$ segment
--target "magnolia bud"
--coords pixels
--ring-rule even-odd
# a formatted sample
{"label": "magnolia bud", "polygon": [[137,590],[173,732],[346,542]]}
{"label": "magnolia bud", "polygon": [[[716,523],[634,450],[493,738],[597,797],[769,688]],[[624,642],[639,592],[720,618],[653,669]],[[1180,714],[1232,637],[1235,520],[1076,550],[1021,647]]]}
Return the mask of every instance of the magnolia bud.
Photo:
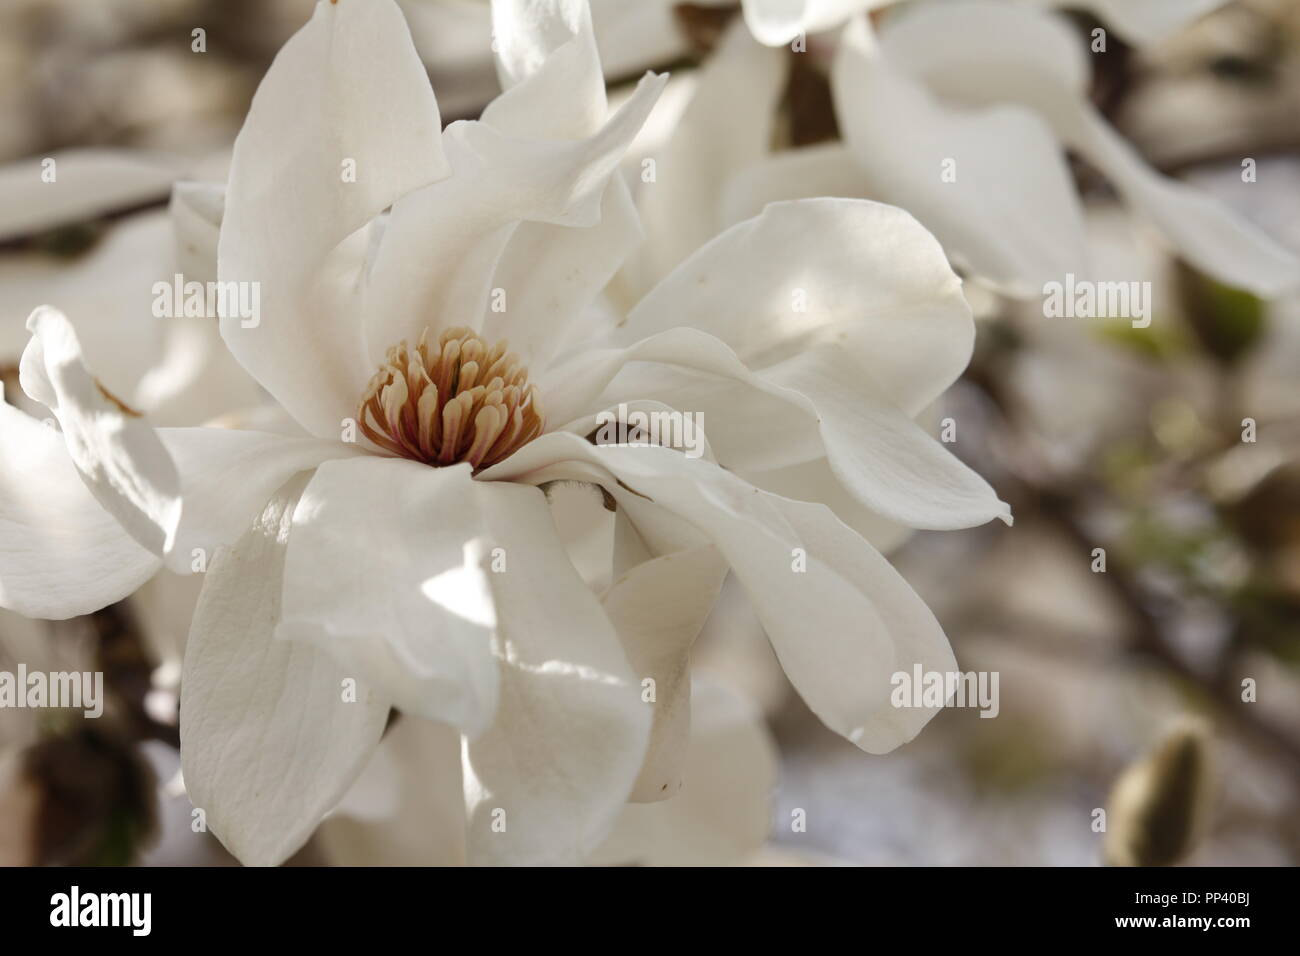
{"label": "magnolia bud", "polygon": [[1204,830],[1213,798],[1213,774],[1209,732],[1203,723],[1187,719],[1175,726],[1150,753],[1129,766],[1120,776],[1111,793],[1108,811],[1109,826],[1104,851],[1106,863],[1117,866],[1168,866],[1189,855]]}

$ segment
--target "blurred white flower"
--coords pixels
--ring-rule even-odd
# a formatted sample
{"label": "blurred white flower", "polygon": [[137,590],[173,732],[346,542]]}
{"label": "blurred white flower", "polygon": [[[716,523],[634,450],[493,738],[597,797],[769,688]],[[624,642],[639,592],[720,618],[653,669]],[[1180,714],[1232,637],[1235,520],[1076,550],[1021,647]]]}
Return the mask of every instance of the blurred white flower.
{"label": "blurred white flower", "polygon": [[[789,43],[800,35],[833,28],[858,13],[890,6],[899,0],[742,0],[745,21],[754,37],[767,46],[780,46]],[[1090,10],[1106,23],[1112,25],[1133,43],[1157,42],[1198,17],[1224,4],[1228,0],[1016,0],[1020,2],[1042,6]],[[721,6],[732,4],[735,0],[704,0],[705,4]],[[964,0],[933,0],[933,2],[964,2]]]}
{"label": "blurred white flower", "polygon": [[658,163],[658,181],[637,196],[650,239],[634,269],[632,287],[639,288],[677,263],[693,243],[724,225],[745,219],[773,200],[830,195],[867,196],[906,208],[934,233],[953,260],[1009,294],[1031,298],[1069,272],[1093,277],[1086,255],[1080,203],[1064,156],[1067,147],[1088,159],[1138,212],[1155,224],[1183,257],[1209,275],[1264,296],[1276,295],[1300,283],[1300,265],[1292,255],[1217,199],[1153,171],[1087,101],[1087,44],[1062,19],[1027,4],[979,0],[933,1],[891,9],[876,37],[866,17],[853,18],[839,36],[830,78],[841,141],[770,153],[789,52],[760,46],[740,24],[734,25],[701,71],[694,97]]}
{"label": "blurred white flower", "polygon": [[[50,308],[32,314],[22,387],[57,416],[63,434],[1,407],[0,602],[55,618],[120,599],[163,564],[180,573],[208,569],[186,649],[181,719],[185,785],[213,831],[245,863],[277,863],[293,852],[351,786],[381,737],[391,706],[460,731],[469,862],[580,861],[604,842],[626,801],[669,797],[679,788],[689,717],[688,653],[729,566],[746,591],[789,678],[824,723],[869,752],[884,752],[913,737],[935,711],[891,707],[888,678],[897,669],[955,670],[951,650],[932,613],[873,547],[839,519],[950,529],[1011,517],[989,486],[912,422],[966,366],[974,323],[940,247],[908,214],[870,202],[832,199],[774,205],[699,249],[613,327],[587,308],[642,235],[627,188],[613,173],[664,82],[653,75],[610,117],[585,2],[501,2],[494,9],[505,92],[477,120],[440,129],[437,103],[395,3],[321,0],[311,21],[283,48],[259,90],[235,147],[217,247],[220,281],[259,283],[264,322],[220,319],[229,350],[300,425],[302,435],[214,428],[151,429],[87,372],[71,322]],[[597,596],[571,564],[541,489],[558,481],[591,484],[617,509],[611,585]],[[667,446],[597,445],[589,441],[602,412],[620,408],[700,414],[711,453],[696,459]],[[449,571],[483,602],[469,611],[437,602]]]}

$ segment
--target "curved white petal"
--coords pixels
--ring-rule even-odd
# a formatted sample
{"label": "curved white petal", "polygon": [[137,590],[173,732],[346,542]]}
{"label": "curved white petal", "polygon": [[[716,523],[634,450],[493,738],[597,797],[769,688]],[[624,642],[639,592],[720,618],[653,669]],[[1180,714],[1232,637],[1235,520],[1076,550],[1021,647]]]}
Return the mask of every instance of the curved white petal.
{"label": "curved white petal", "polygon": [[173,181],[184,172],[185,161],[180,158],[125,149],[90,148],[62,150],[0,167],[0,242],[69,223],[82,222],[107,213],[130,209],[144,203],[164,198]]}
{"label": "curved white petal", "polygon": [[[564,410],[555,417],[561,421],[592,394],[600,394],[599,406],[606,407],[617,392],[620,399],[654,399],[696,415],[705,408],[703,425],[720,464],[753,480],[760,474],[826,457],[837,479],[850,494],[869,509],[894,522],[917,528],[947,529],[970,527],[998,518],[1010,522],[1010,511],[988,484],[876,391],[874,382],[862,373],[855,356],[833,343],[818,344],[759,373],[750,372],[730,349],[713,337],[689,328],[675,328],[652,336],[626,349],[593,352],[560,368],[546,390],[550,407]],[[710,375],[724,387],[700,388],[674,382],[680,370]],[[653,369],[622,382],[622,369],[632,362],[668,365],[668,373]],[[749,413],[735,416],[737,407]]]}
{"label": "curved white petal", "polygon": [[308,478],[304,475],[292,480],[275,493],[254,525],[230,550],[221,552],[208,574],[186,647],[180,717],[182,767],[190,801],[205,814],[207,825],[236,857],[248,865],[276,865],[294,853],[311,834],[321,818],[343,796],[381,736],[390,706],[374,686],[357,679],[354,699],[349,698],[345,681],[354,677],[316,647],[272,639],[279,618],[283,567],[294,505]]}
{"label": "curved white petal", "polygon": [[[836,111],[845,138],[866,177],[870,194],[905,207],[933,232],[952,258],[1015,295],[1037,295],[1043,284],[1086,262],[1081,209],[1060,147],[1042,119],[1021,108],[1002,104],[979,110],[957,110],[936,99],[925,86],[903,71],[906,58],[883,39],[877,47],[862,20],[846,28],[831,72]],[[923,10],[901,19],[909,22],[928,12],[930,21],[949,16],[963,4],[941,4],[939,13]]]}
{"label": "curved white petal", "polygon": [[174,184],[169,207],[169,213],[174,235],[177,269],[189,281],[209,282],[218,277],[218,246],[225,205],[226,185],[222,183],[185,181]]}
{"label": "curved white petal", "polygon": [[285,567],[284,607],[277,637],[311,643],[331,654],[348,672],[380,688],[401,711],[454,725],[474,735],[490,724],[497,707],[498,679],[490,642],[495,617],[481,564],[490,558],[478,492],[467,465],[435,468],[400,459],[364,457],[321,464],[296,508]]}
{"label": "curved white petal", "polygon": [[332,814],[323,821],[315,837],[332,866],[458,866],[465,862],[465,815],[460,764],[461,736],[452,728],[405,714],[391,724],[355,784]]}
{"label": "curved white petal", "polygon": [[34,309],[49,302],[76,319],[77,334],[88,366],[109,390],[133,405],[140,401],[134,392],[141,377],[162,360],[162,344],[170,321],[153,315],[154,283],[173,280],[168,218],[162,211],[135,215],[114,224],[92,248],[71,260],[36,251],[18,251],[0,257],[0,363],[15,364],[31,338],[24,324]]}
{"label": "curved white petal", "polygon": [[221,337],[218,325],[209,318],[186,317],[169,320],[163,336],[163,351],[156,363],[139,381],[134,393],[134,402],[158,427],[198,425],[253,409],[275,409],[292,424],[292,419],[277,406],[265,400],[265,393],[232,356]]}
{"label": "curved white petal", "polygon": [[[480,331],[489,342],[507,338],[513,350],[534,367],[545,364],[560,347],[567,332],[644,237],[627,183],[615,175],[603,193],[598,224],[583,229],[540,222],[520,222],[502,251],[490,286],[505,298],[488,309]],[[492,5],[494,43],[504,93],[483,110],[482,122],[514,138],[581,140],[597,134],[606,119],[608,109],[602,68],[586,0],[505,0]]]}
{"label": "curved white petal", "polygon": [[579,139],[593,134],[604,121],[606,112],[605,87],[587,0],[498,0],[492,4],[492,27],[498,72],[504,92],[483,110],[482,121],[512,135],[545,139]]}
{"label": "curved white petal", "polygon": [[821,343],[851,354],[863,377],[907,414],[915,414],[942,393],[966,367],[973,346],[974,325],[957,279],[935,239],[904,210],[859,199],[822,198],[771,204],[756,218],[732,227],[699,250],[664,279],[637,305],[610,343],[625,346],[663,330],[684,326],[708,332],[730,346],[749,368],[759,370]]}
{"label": "curved white petal", "polygon": [[748,701],[712,679],[697,677],[691,681],[692,726],[683,769],[683,788],[671,799],[660,803],[631,805],[624,810],[608,840],[599,849],[591,862],[610,865],[689,866],[735,865],[760,848],[771,830],[772,794],[778,771],[776,747],[760,716]]}
{"label": "curved white petal", "polygon": [[[600,223],[589,227],[571,227],[532,222],[520,223],[505,246],[491,284],[505,296],[503,311],[487,311],[481,333],[489,343],[506,338],[512,350],[527,360],[529,369],[543,369],[565,345],[582,315],[644,236],[628,187],[620,177],[613,176],[602,200]],[[580,339],[571,345],[580,349],[588,344]]]}
{"label": "curved white petal", "polygon": [[733,471],[772,469],[817,458],[824,454],[813,407],[803,396],[767,383],[760,375],[750,372],[727,346],[711,335],[689,328],[672,328],[623,349],[597,349],[577,354],[540,376],[539,389],[544,396],[549,421],[566,430],[589,435],[600,412],[617,411],[620,403],[630,409],[670,408],[693,414],[717,460]]}
{"label": "curved white petal", "polygon": [[868,197],[868,182],[848,146],[838,141],[777,152],[736,171],[726,182],[721,201],[721,223],[727,227],[758,215],[771,203],[798,199],[824,197]]}
{"label": "curved white petal", "polygon": [[727,566],[712,544],[697,548],[660,555],[634,567],[616,579],[601,599],[641,684],[643,699],[652,691],[653,724],[646,758],[630,798],[638,803],[672,798],[682,786],[682,766],[691,724],[689,666],[689,650],[706,622],[726,574]]}
{"label": "curved white petal", "polygon": [[127,596],[158,569],[160,560],[133,540],[90,493],[70,458],[62,435],[55,429],[0,401],[0,605],[29,617],[60,619],[90,613]]}
{"label": "curved white petal", "polygon": [[826,457],[770,471],[743,474],[742,477],[765,490],[789,499],[826,504],[838,518],[868,541],[880,552],[888,554],[913,535],[913,529],[904,524],[886,518],[864,505],[840,482]]}
{"label": "curved white petal", "polygon": [[1151,169],[1132,147],[1091,108],[1081,105],[1077,116],[1062,120],[1062,135],[1102,171],[1130,203],[1138,207],[1165,235],[1183,258],[1205,274],[1269,299],[1300,287],[1300,261],[1293,254],[1235,212],[1224,202],[1194,187],[1163,176]]}
{"label": "curved white petal", "polygon": [[675,62],[689,53],[689,42],[680,29],[672,5],[661,1],[629,4],[624,0],[591,0],[591,14],[604,72],[612,83],[659,64]]}
{"label": "curved white petal", "polygon": [[1011,524],[1011,511],[986,481],[912,420],[873,391],[869,383],[862,382],[859,369],[841,350],[821,345],[766,372],[770,381],[805,396],[815,407],[830,469],[856,499],[883,517],[909,527],[944,530],[978,526],[996,518]]}
{"label": "curved white petal", "polygon": [[78,337],[67,317],[52,308],[38,308],[27,321],[32,338],[21,360],[21,383],[29,397],[47,406],[59,420],[71,459],[95,499],[142,545],[160,556],[170,550],[181,515],[180,481],[174,464],[153,429],[105,391],[84,366]]}
{"label": "curved white petal", "polygon": [[646,158],[654,161],[654,180],[640,184],[637,201],[647,235],[646,243],[625,266],[620,278],[633,302],[715,234],[720,226],[720,200],[726,180],[739,169],[758,160],[769,151],[778,102],[786,79],[783,53],[756,44],[740,22],[732,26],[698,74],[692,98],[660,153]]}
{"label": "curved white petal", "polygon": [[779,46],[790,42],[802,34],[825,30],[840,24],[857,13],[889,4],[894,0],[743,0],[744,19],[756,39],[769,46]]}
{"label": "curved white petal", "polygon": [[[918,664],[924,673],[950,673],[956,671],[956,662],[944,632],[927,605],[883,556],[834,516],[826,506],[773,498],[808,550],[826,562],[870,599],[893,645],[894,668],[890,675],[900,672],[911,673]],[[895,707],[892,700],[868,699],[863,695],[856,700],[859,725],[849,739],[869,753],[885,753],[912,739],[937,712],[937,707]],[[838,674],[833,666],[824,666],[811,677],[818,682],[816,689],[799,687],[805,699],[827,697],[835,699],[853,696],[852,675]]]}
{"label": "curved white petal", "polygon": [[213,557],[220,547],[233,545],[275,490],[297,472],[311,469],[328,460],[349,458],[366,454],[357,445],[288,436],[267,432],[213,427],[160,429],[156,432],[176,464],[179,473],[184,507],[173,548],[166,560],[171,570],[189,575]]}
{"label": "curved white petal", "polygon": [[441,146],[438,107],[399,10],[392,0],[319,2],[311,20],[281,49],[258,90],[234,149],[219,247],[220,280],[259,283],[261,320],[256,326],[239,316],[222,317],[222,334],[241,363],[311,432],[323,438],[337,433],[341,419],[354,414],[358,398],[373,369],[367,359],[357,286],[366,261],[365,238],[352,236],[399,197],[444,176],[448,168]]}
{"label": "curved white petal", "polygon": [[493,726],[480,737],[466,740],[463,751],[466,803],[469,814],[469,861],[474,864],[572,864],[582,861],[603,841],[631,791],[645,754],[651,725],[650,706],[642,701],[639,682],[602,607],[569,563],[558,538],[542,491],[510,483],[481,483],[485,512],[507,560],[506,571],[489,575],[499,624],[494,643],[501,675],[500,706]]}
{"label": "curved white petal", "polygon": [[479,329],[490,310],[491,281],[519,222],[542,223],[570,227],[595,227],[601,222],[601,202],[609,179],[658,96],[666,78],[649,75],[639,83],[635,94],[592,136],[579,140],[525,139],[507,135],[483,122],[453,123],[444,135],[454,172],[452,178],[408,195],[395,205],[376,258],[367,297],[368,336],[372,359],[378,363],[387,349],[403,340],[415,342],[424,329],[463,325]]}
{"label": "curved white petal", "polygon": [[[896,574],[866,541],[836,521],[825,506],[794,503],[762,492],[714,464],[659,447],[597,446],[565,432],[544,435],[483,475],[505,480],[545,481],[547,468],[566,461],[584,463],[609,473],[602,483],[621,505],[637,496],[683,517],[712,540],[744,586],[789,679],[826,726],[874,753],[900,744],[924,722],[919,713],[893,714],[889,701],[889,681],[902,660],[909,664],[918,656],[917,647],[933,650],[937,627],[929,613]],[[810,508],[825,514],[824,520],[804,510]]]}

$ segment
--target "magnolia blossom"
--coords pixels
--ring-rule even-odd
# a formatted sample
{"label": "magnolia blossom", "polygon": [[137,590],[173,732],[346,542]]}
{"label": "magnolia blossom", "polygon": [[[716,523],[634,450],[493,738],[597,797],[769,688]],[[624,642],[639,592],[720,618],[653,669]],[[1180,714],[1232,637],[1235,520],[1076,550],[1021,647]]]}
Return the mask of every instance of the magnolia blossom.
{"label": "magnolia blossom", "polygon": [[[267,72],[236,144],[220,215],[218,279],[261,284],[262,322],[223,316],[220,333],[233,355],[296,422],[296,433],[214,428],[151,428],[87,371],[72,322],[51,308],[36,310],[21,370],[22,388],[57,417],[61,433],[11,408],[0,408],[0,604],[49,618],[90,610],[129,593],[160,566],[206,574],[185,652],[181,717],[183,773],[191,800],[226,846],[246,863],[278,863],[297,849],[365,767],[393,710],[449,728],[462,762],[466,858],[471,862],[575,862],[603,844],[627,802],[668,798],[681,789],[690,700],[687,656],[729,568],[745,589],[789,679],[824,723],[868,752],[884,752],[915,736],[935,709],[890,706],[889,676],[900,669],[955,670],[946,637],[927,607],[858,530],[967,527],[1010,515],[989,486],[913,422],[966,366],[974,323],[941,247],[904,211],[857,199],[777,203],[707,243],[614,323],[588,306],[641,238],[636,212],[616,167],[664,83],[651,74],[611,116],[584,2],[501,2],[493,8],[504,93],[476,120],[441,128],[437,104],[398,9],[390,0],[323,0]],[[595,591],[575,568],[546,500],[556,481],[592,487],[592,508],[614,510],[609,585]],[[597,445],[590,438],[611,408],[696,414],[708,438],[702,458],[660,445]]]}
{"label": "magnolia blossom", "polygon": [[[840,32],[831,70],[834,109],[844,141],[769,153],[790,51],[759,45],[741,24],[734,25],[701,71],[694,96],[658,164],[660,186],[638,197],[650,239],[628,276],[638,292],[718,228],[751,216],[772,200],[825,195],[866,196],[904,207],[934,233],[953,260],[1002,291],[1024,298],[1040,294],[1044,285],[1072,273],[1092,279],[1123,279],[1095,274],[1087,260],[1080,204],[1063,151],[1078,151],[1110,181],[1131,207],[1152,222],[1187,261],[1211,276],[1268,297],[1295,286],[1300,269],[1293,256],[1208,194],[1154,172],[1093,108],[1088,99],[1088,48],[1064,20],[1031,4],[985,0],[931,0],[890,9],[876,37],[867,18],[858,15]],[[768,43],[789,32],[754,14],[767,4],[746,4],[750,30]],[[808,11],[864,5],[808,3]]]}

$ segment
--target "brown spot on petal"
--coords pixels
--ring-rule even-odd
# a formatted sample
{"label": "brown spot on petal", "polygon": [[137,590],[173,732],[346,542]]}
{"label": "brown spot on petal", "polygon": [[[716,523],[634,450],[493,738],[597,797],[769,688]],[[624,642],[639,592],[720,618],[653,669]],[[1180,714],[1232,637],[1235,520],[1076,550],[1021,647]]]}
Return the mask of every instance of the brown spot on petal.
{"label": "brown spot on petal", "polygon": [[111,392],[95,377],[94,384],[103,397],[112,403],[124,414],[131,417],[139,418],[143,415],[129,406]]}

